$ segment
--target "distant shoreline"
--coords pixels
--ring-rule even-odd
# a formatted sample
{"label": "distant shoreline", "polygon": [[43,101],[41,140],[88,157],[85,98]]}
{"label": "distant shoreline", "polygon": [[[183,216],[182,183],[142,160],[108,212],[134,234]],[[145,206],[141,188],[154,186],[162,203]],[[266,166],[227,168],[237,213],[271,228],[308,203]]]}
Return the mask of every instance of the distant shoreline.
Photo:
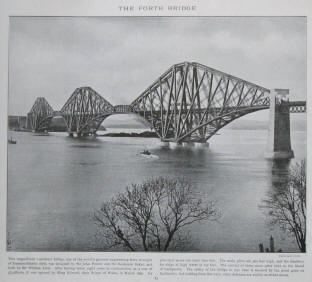
{"label": "distant shoreline", "polygon": [[97,136],[102,137],[136,137],[153,138],[158,138],[158,136],[155,132],[149,131],[143,131],[145,132],[137,133],[133,132],[129,133],[122,132],[118,133],[111,133],[101,134],[97,134]]}

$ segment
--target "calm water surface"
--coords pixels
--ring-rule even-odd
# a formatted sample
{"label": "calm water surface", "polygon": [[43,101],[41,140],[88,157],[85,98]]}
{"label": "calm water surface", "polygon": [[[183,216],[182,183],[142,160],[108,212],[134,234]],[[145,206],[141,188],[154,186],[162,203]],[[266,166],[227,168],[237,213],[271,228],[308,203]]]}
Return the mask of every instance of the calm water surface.
{"label": "calm water surface", "polygon": [[[259,130],[252,131],[244,130],[223,130],[220,135],[215,136],[211,139],[209,148],[193,148],[177,147],[168,149],[160,147],[160,141],[156,139],[134,138],[117,138],[101,137],[94,139],[82,139],[70,138],[64,133],[52,133],[48,136],[35,136],[31,133],[17,132],[9,132],[9,135],[18,140],[17,145],[8,145],[8,229],[9,249],[21,251],[53,251],[70,250],[85,251],[98,250],[102,247],[95,238],[96,228],[90,217],[93,210],[99,208],[102,202],[107,200],[131,183],[139,183],[151,176],[168,175],[172,177],[184,177],[196,186],[196,192],[201,196],[216,200],[222,216],[219,222],[195,224],[190,229],[194,243],[190,251],[221,252],[258,252],[258,244],[262,242],[268,247],[270,234],[274,236],[276,247],[286,252],[298,251],[296,245],[278,230],[271,230],[267,227],[264,213],[258,206],[272,187],[272,182],[284,172],[282,167],[263,158],[268,132]],[[305,132],[292,132],[292,145],[296,157],[291,163],[299,161],[305,157],[306,142]],[[138,153],[145,148],[158,157],[148,158]],[[126,131],[119,128],[120,133]]]}

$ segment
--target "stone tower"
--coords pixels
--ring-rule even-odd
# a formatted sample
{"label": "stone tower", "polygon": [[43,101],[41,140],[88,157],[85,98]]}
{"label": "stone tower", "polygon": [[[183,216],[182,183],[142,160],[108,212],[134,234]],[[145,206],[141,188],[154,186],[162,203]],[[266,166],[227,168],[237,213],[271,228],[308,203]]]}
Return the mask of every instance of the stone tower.
{"label": "stone tower", "polygon": [[274,89],[270,91],[270,104],[268,142],[267,147],[266,158],[273,159],[289,159],[294,157],[293,149],[291,149],[290,126],[290,118],[289,107],[287,106],[289,91],[289,89]]}

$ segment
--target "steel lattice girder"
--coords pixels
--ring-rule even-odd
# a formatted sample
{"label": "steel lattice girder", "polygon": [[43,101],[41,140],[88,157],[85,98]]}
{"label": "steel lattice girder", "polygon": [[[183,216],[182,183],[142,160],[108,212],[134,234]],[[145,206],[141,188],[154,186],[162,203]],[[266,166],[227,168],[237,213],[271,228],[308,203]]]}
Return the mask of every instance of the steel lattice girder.
{"label": "steel lattice girder", "polygon": [[200,64],[186,62],[180,64],[174,65],[140,95],[137,99],[132,102],[131,106],[136,113],[148,120],[151,125],[155,130],[160,138],[165,141],[195,141],[202,142],[207,140],[217,132],[221,128],[233,120],[248,113],[268,108],[270,103],[269,96],[270,91],[265,88]]}
{"label": "steel lattice girder", "polygon": [[50,121],[53,116],[53,112],[54,112],[52,108],[44,97],[38,97],[32,107],[30,111],[27,115],[27,121],[28,127],[30,124],[30,128],[33,130],[38,131],[42,130],[47,129]]}
{"label": "steel lattice girder", "polygon": [[286,104],[288,108],[288,111],[291,113],[305,113],[306,111],[306,102],[304,101],[287,101]]}
{"label": "steel lattice girder", "polygon": [[104,119],[114,111],[114,107],[106,100],[90,87],[82,87],[76,89],[64,105],[61,110],[62,115],[64,118],[69,132],[73,132],[82,133],[86,132],[89,133],[95,133]]}

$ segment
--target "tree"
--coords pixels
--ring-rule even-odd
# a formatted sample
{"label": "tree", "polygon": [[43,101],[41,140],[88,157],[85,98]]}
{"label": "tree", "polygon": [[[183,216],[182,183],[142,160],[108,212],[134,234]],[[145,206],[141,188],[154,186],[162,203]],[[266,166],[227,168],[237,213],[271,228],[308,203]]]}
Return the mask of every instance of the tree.
{"label": "tree", "polygon": [[185,227],[199,221],[210,220],[216,220],[219,216],[213,201],[204,201],[195,197],[192,185],[183,180],[172,179],[161,177],[150,179],[141,184],[132,184],[124,193],[120,193],[110,200],[102,204],[102,207],[94,212],[93,219],[100,231],[106,248],[120,246],[129,251],[166,251],[176,249],[180,249],[187,243],[188,239],[187,232],[181,232]]}
{"label": "tree", "polygon": [[291,237],[294,238],[301,252],[306,252],[306,164],[304,159],[299,165],[298,162],[295,166],[291,167],[289,174],[286,180],[276,185],[276,191],[269,191],[269,197],[263,201],[262,207],[268,210],[267,214],[269,218],[269,225],[279,227]]}

